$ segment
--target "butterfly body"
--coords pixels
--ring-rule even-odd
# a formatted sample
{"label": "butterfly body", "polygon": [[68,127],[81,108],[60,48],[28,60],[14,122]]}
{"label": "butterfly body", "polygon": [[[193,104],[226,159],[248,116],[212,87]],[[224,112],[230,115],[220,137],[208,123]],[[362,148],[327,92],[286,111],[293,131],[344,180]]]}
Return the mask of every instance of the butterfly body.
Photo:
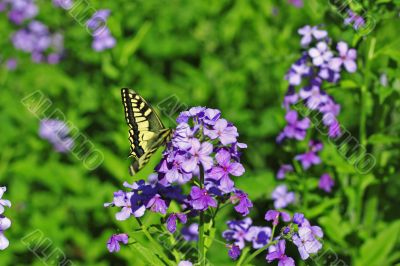
{"label": "butterfly body", "polygon": [[125,116],[129,129],[129,139],[131,146],[131,151],[130,156],[134,160],[130,167],[131,175],[135,174],[147,164],[151,157],[157,150],[161,146],[166,144],[172,138],[172,129],[165,128],[162,122],[152,107],[138,94],[132,90],[125,88],[121,90],[121,97],[125,112]]}

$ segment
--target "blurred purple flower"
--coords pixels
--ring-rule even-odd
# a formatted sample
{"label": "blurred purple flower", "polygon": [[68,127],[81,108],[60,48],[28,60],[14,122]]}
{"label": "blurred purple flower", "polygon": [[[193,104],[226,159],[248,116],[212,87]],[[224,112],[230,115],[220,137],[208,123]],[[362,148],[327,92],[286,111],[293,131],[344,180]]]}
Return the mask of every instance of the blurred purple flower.
{"label": "blurred purple flower", "polygon": [[86,24],[88,28],[92,31],[93,38],[92,47],[94,50],[99,52],[108,49],[113,48],[116,44],[116,39],[112,36],[110,31],[106,23],[111,11],[105,9],[98,11],[88,20]]}
{"label": "blurred purple flower", "polygon": [[306,135],[306,131],[309,127],[310,126],[310,122],[309,118],[305,118],[301,120],[298,120],[298,114],[296,111],[292,110],[287,112],[285,118],[288,124],[284,128],[283,132],[281,132],[277,138],[278,143],[279,143],[284,140],[283,139],[287,138],[291,138],[299,140],[303,140],[304,139]]}
{"label": "blurred purple flower", "polygon": [[181,233],[183,237],[186,241],[198,241],[198,236],[199,232],[198,228],[198,224],[194,223],[187,227],[182,227]]}
{"label": "blurred purple flower", "polygon": [[271,196],[274,201],[274,206],[277,210],[278,209],[284,208],[295,201],[295,193],[293,192],[288,192],[287,190],[287,186],[285,185],[280,185],[276,187]]}
{"label": "blurred purple flower", "polygon": [[288,0],[288,3],[298,8],[300,8],[304,6],[303,0]]}
{"label": "blurred purple flower", "polygon": [[229,229],[224,231],[222,235],[224,239],[228,242],[233,244],[239,247],[239,249],[243,249],[244,248],[246,239],[248,232],[249,229],[252,224],[252,220],[250,218],[246,218],[243,220],[232,220],[227,222],[227,223]]}
{"label": "blurred purple flower", "polygon": [[232,244],[231,245],[227,245],[228,249],[229,247],[228,254],[233,260],[235,260],[240,256],[241,252],[240,248],[236,245]]}
{"label": "blurred purple flower", "polygon": [[54,6],[64,8],[62,9],[68,10],[72,8],[73,4],[73,0],[54,0],[52,1]]}
{"label": "blurred purple flower", "polygon": [[329,67],[335,71],[339,72],[341,69],[342,64],[346,70],[350,73],[354,73],[357,69],[356,59],[357,57],[357,51],[354,49],[349,49],[348,44],[344,42],[339,42],[337,45],[337,49],[339,53],[339,57],[332,58],[329,63]]}
{"label": "blurred purple flower", "polygon": [[9,246],[9,242],[7,238],[4,235],[4,231],[8,229],[11,225],[11,220],[6,217],[5,217],[2,215],[0,215],[0,250],[4,250],[5,249]]}
{"label": "blurred purple flower", "polygon": [[10,208],[11,206],[11,202],[9,200],[3,199],[2,198],[3,195],[6,191],[7,190],[6,187],[0,187],[0,215],[4,213],[4,207],[6,207]]}
{"label": "blurred purple flower", "polygon": [[333,54],[330,50],[326,42],[322,41],[317,43],[316,47],[311,48],[308,53],[309,55],[312,59],[313,64],[316,66],[321,66],[329,62],[333,56]]}
{"label": "blurred purple flower", "polygon": [[300,213],[295,213],[293,217],[293,223],[298,224],[296,225],[301,225],[304,221],[304,214]]}
{"label": "blurred purple flower", "polygon": [[246,235],[246,240],[250,242],[252,242],[253,246],[254,249],[258,249],[264,246],[269,242],[272,232],[271,228],[269,227],[251,226],[248,231]]}
{"label": "blurred purple flower", "polygon": [[332,124],[336,121],[336,116],[338,116],[341,108],[340,105],[336,103],[333,99],[329,97],[328,99],[319,109],[323,114],[323,123],[328,126]]}
{"label": "blurred purple flower", "polygon": [[293,172],[293,170],[294,170],[292,165],[288,164],[283,164],[279,169],[276,176],[278,180],[279,179],[284,179],[287,173]]}
{"label": "blurred purple flower", "polygon": [[340,137],[342,133],[341,130],[339,122],[336,119],[334,122],[329,125],[328,136],[331,138],[335,138]]}
{"label": "blurred purple flower", "polygon": [[6,68],[9,70],[15,70],[17,67],[18,63],[16,59],[15,58],[11,58],[7,60],[6,63]]}
{"label": "blurred purple flower", "polygon": [[327,31],[321,30],[317,27],[319,26],[314,26],[312,27],[308,25],[307,25],[297,31],[299,32],[298,33],[303,36],[301,40],[301,45],[304,47],[308,46],[312,41],[313,37],[317,40],[320,40],[328,36]]}
{"label": "blurred purple flower", "polygon": [[309,254],[313,254],[318,252],[322,247],[322,244],[315,238],[311,228],[307,227],[300,227],[297,234],[293,235],[293,242],[298,248],[298,250],[302,259],[305,260],[309,257]]}
{"label": "blurred purple flower", "polygon": [[110,238],[107,243],[107,247],[109,251],[109,252],[113,253],[114,252],[119,252],[120,248],[120,242],[124,243],[122,244],[127,244],[128,242],[128,235],[126,234],[113,234]]}
{"label": "blurred purple flower", "polygon": [[299,94],[302,99],[306,100],[306,106],[312,110],[315,110],[328,101],[329,98],[325,92],[321,90],[318,86],[310,86],[301,89]]}
{"label": "blurred purple flower", "polygon": [[70,130],[66,124],[62,121],[53,119],[45,119],[40,122],[39,136],[42,138],[47,140],[52,143],[56,151],[63,153],[70,151],[72,148],[74,143],[72,138],[68,137]]}
{"label": "blurred purple flower", "polygon": [[360,16],[351,10],[349,9],[348,11],[347,9],[348,17],[345,18],[344,23],[345,25],[349,25],[353,24],[353,28],[356,30],[360,29],[361,28],[365,25],[365,21],[363,17]]}
{"label": "blurred purple flower", "polygon": [[291,219],[290,215],[287,213],[282,211],[272,210],[268,210],[265,215],[265,220],[270,221],[272,221],[274,226],[276,226],[279,222],[279,217],[282,217],[282,220],[285,222],[289,222]]}
{"label": "blurred purple flower", "polygon": [[166,225],[167,223],[167,228],[169,232],[174,233],[176,230],[177,222],[178,218],[180,222],[184,224],[186,224],[187,220],[187,216],[185,214],[181,213],[173,213],[167,218]]}
{"label": "blurred purple flower", "polygon": [[283,105],[287,110],[291,107],[289,106],[298,102],[299,96],[296,92],[294,87],[290,85],[284,97]]}
{"label": "blurred purple flower", "polygon": [[25,21],[34,18],[38,13],[38,8],[34,1],[32,0],[2,0],[0,4],[1,4],[4,10],[8,7],[9,7],[8,16],[9,20],[14,23],[18,25],[22,24]]}
{"label": "blurred purple flower", "polygon": [[318,151],[322,150],[323,146],[322,143],[315,141],[310,141],[309,144],[309,151],[303,154],[302,154],[295,156],[295,159],[301,162],[303,169],[307,170],[307,169],[313,165],[316,165],[322,162],[320,158],[317,154]]}
{"label": "blurred purple flower", "polygon": [[279,242],[275,245],[273,249],[275,251],[271,251],[267,254],[266,258],[268,262],[269,263],[270,263],[275,260],[278,260],[278,266],[295,266],[294,260],[290,257],[288,257],[285,253],[285,247],[286,243],[285,240],[279,240]]}
{"label": "blurred purple flower", "polygon": [[302,56],[300,59],[293,64],[292,65],[288,73],[286,74],[285,79],[288,80],[290,85],[296,86],[301,84],[302,78],[302,77],[311,75],[311,69],[307,64],[307,56]]}
{"label": "blurred purple flower", "polygon": [[189,261],[180,261],[178,265],[179,266],[193,266],[193,264]]}
{"label": "blurred purple flower", "polygon": [[334,181],[329,174],[325,173],[322,175],[321,176],[319,182],[318,187],[328,193],[330,193],[335,183]]}

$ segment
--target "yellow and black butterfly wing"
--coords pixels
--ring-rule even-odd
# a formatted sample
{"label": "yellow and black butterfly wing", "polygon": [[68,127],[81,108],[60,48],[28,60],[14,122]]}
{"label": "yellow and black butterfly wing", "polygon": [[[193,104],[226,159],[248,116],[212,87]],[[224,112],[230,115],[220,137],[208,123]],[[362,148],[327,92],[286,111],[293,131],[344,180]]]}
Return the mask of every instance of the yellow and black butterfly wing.
{"label": "yellow and black butterfly wing", "polygon": [[152,155],[158,148],[169,140],[171,136],[171,130],[165,128],[157,114],[153,109],[142,97],[132,90],[128,89],[122,89],[121,92],[122,101],[124,106],[126,120],[129,127],[129,138],[131,145],[131,155],[135,160],[130,167],[132,175],[141,169],[149,160]]}

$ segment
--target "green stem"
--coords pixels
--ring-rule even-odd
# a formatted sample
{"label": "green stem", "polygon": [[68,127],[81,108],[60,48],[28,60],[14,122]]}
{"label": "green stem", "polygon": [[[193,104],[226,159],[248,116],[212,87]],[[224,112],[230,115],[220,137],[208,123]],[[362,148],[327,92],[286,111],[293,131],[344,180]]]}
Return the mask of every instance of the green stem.
{"label": "green stem", "polygon": [[137,221],[143,232],[148,239],[155,248],[156,248],[158,252],[157,252],[166,264],[173,266],[175,264],[172,264],[163,251],[163,249],[159,244],[152,236],[147,229],[147,227],[141,222],[139,218],[136,218]]}
{"label": "green stem", "polygon": [[[206,265],[205,241],[204,226],[205,226],[204,217],[204,212],[200,211],[199,220],[199,232],[198,251],[198,259],[199,265],[204,266]],[[204,169],[202,165],[200,163],[200,186],[201,190],[203,188],[204,180]]]}
{"label": "green stem", "polygon": [[273,241],[271,241],[267,244],[261,248],[256,250],[256,251],[251,254],[248,258],[243,261],[245,262],[243,262],[240,260],[236,266],[247,265],[245,264],[249,263],[257,256],[271,246],[277,243],[277,240]]}

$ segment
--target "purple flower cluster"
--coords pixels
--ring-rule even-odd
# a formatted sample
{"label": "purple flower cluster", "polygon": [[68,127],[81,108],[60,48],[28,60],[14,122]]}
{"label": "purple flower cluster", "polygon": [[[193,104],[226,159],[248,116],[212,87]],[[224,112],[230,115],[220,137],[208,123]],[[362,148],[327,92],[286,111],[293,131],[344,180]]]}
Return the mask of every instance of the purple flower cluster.
{"label": "purple flower cluster", "polygon": [[71,150],[74,144],[73,139],[68,136],[70,130],[66,124],[62,121],[53,119],[45,119],[40,122],[39,135],[40,137],[49,141],[53,145],[55,150],[59,152],[63,153],[67,152]]}
{"label": "purple flower cluster", "polygon": [[32,60],[37,63],[42,62],[46,62],[52,64],[57,64],[60,60],[62,56],[64,49],[64,43],[63,36],[58,33],[51,33],[46,25],[38,21],[32,21],[24,28],[19,30],[13,34],[12,39],[13,44],[16,49],[26,52],[31,54]]}
{"label": "purple flower cluster", "polygon": [[120,242],[124,244],[127,244],[128,242],[128,235],[126,234],[113,234],[110,238],[107,243],[107,247],[110,253],[117,252],[120,250]]}
{"label": "purple flower cluster", "polygon": [[288,192],[287,187],[286,185],[279,185],[273,191],[271,196],[274,201],[274,207],[277,209],[279,209],[287,207],[287,206],[295,201],[295,193],[293,192]]}
{"label": "purple flower cluster", "polygon": [[[167,145],[160,162],[155,169],[155,173],[149,176],[149,182],[141,180],[133,184],[123,183],[129,191],[115,191],[113,202],[105,204],[105,207],[114,206],[122,209],[116,214],[116,220],[125,220],[132,216],[137,217],[143,216],[147,210],[164,215],[166,222],[166,228],[172,233],[176,232],[178,222],[186,225],[189,217],[193,217],[212,208],[217,208],[221,204],[233,204],[236,211],[245,217],[253,205],[246,193],[236,188],[233,178],[243,175],[245,170],[240,161],[240,147],[245,149],[246,145],[237,141],[238,134],[237,129],[233,124],[222,118],[219,110],[200,107],[193,107],[188,111],[182,112],[177,119],[178,124],[174,132],[171,140]],[[172,200],[177,203],[183,208],[180,212],[167,213]],[[190,185],[189,194],[184,194],[181,187],[185,184]],[[192,229],[191,238],[198,238]]]}
{"label": "purple flower cluster", "polygon": [[360,16],[351,10],[349,8],[347,11],[348,17],[345,18],[344,23],[346,25],[352,25],[355,30],[357,30],[365,26],[365,21],[363,17],[361,16]]}
{"label": "purple flower cluster", "polygon": [[38,13],[38,8],[34,0],[0,0],[0,12],[7,10],[9,20],[15,24],[19,25],[23,23],[24,21],[29,20],[35,17]]}
{"label": "purple flower cluster", "polygon": [[11,222],[9,218],[8,218],[3,215],[6,206],[7,207],[11,207],[11,203],[9,200],[3,199],[2,198],[3,195],[6,191],[6,187],[0,187],[0,250],[4,250],[5,249],[9,246],[9,242],[8,240],[4,235],[4,231],[6,230],[11,226]]}
{"label": "purple flower cluster", "polygon": [[71,9],[73,5],[73,1],[71,0],[54,0],[52,1],[54,6],[63,8],[63,9],[67,10]]}
{"label": "purple flower cluster", "polygon": [[[228,254],[233,259],[237,259],[240,255],[241,251],[245,246],[246,242],[251,242],[254,249],[268,248],[266,259],[268,263],[277,260],[279,265],[284,265],[295,266],[294,259],[286,255],[286,242],[292,242],[298,249],[301,259],[305,260],[309,258],[310,254],[316,254],[322,247],[320,240],[323,236],[322,228],[316,226],[312,226],[302,213],[295,213],[292,219],[288,213],[274,210],[269,210],[265,215],[265,220],[272,222],[273,228],[265,227],[253,226],[250,217],[240,221],[230,221],[227,223],[229,229],[223,232],[223,237],[229,244],[227,245],[229,249]],[[282,228],[277,236],[273,235],[275,229],[279,224],[280,219],[286,224],[281,225]]]}
{"label": "purple flower cluster", "polygon": [[250,218],[246,218],[243,220],[236,220],[228,221],[227,224],[229,229],[223,232],[222,237],[228,242],[227,246],[229,249],[228,254],[232,259],[236,259],[241,255],[241,250],[245,247],[246,243],[251,243],[254,249],[257,249],[262,247],[269,243],[271,237],[272,231],[270,227],[266,227],[252,226],[252,221]]}
{"label": "purple flower cluster", "polygon": [[110,10],[103,9],[105,10],[100,10],[93,14],[93,15],[86,23],[87,27],[91,30],[93,38],[92,47],[94,50],[99,52],[108,49],[113,48],[116,44],[116,39],[112,36],[110,31],[106,24],[108,18],[110,14]]}

